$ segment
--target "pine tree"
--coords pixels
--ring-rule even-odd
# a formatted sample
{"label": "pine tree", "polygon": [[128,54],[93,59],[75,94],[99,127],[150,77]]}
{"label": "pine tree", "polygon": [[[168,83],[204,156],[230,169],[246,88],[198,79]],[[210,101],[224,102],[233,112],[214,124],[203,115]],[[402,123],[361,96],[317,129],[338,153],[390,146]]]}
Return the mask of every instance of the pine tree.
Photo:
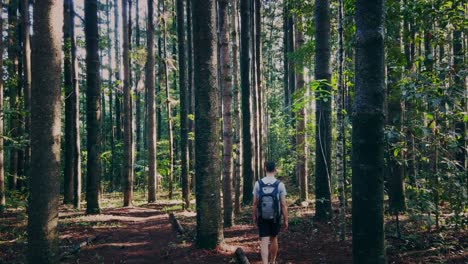
{"label": "pine tree", "polygon": [[252,150],[253,148],[250,128],[251,126],[250,100],[251,70],[251,35],[250,33],[251,21],[250,17],[251,13],[251,0],[241,0],[240,11],[241,9],[241,45],[240,66],[241,86],[242,96],[241,94],[242,120],[242,151],[243,169],[242,167],[243,175],[243,204],[250,204],[253,199],[252,190],[253,192],[253,174],[252,161],[253,157]]}
{"label": "pine tree", "polygon": [[197,237],[197,247],[213,249],[221,243],[223,238],[220,198],[220,161],[218,144],[220,133],[218,122],[218,99],[217,86],[218,82],[217,57],[216,10],[216,0],[193,0],[193,43],[195,56],[194,65],[198,65],[194,68],[195,100],[196,104],[195,113],[195,155],[196,159],[195,168],[196,177]]}
{"label": "pine tree", "polygon": [[188,97],[187,88],[188,83],[187,83],[186,58],[186,50],[184,16],[184,0],[177,0],[177,24],[178,46],[179,68],[179,78],[180,100],[180,139],[181,161],[182,196],[185,203],[185,208],[189,208],[190,204],[189,163],[188,134],[188,116],[187,116],[190,98]]}
{"label": "pine tree", "polygon": [[28,200],[28,262],[41,264],[58,263],[59,243],[57,230],[59,201],[60,181],[61,101],[61,61],[62,29],[59,25],[63,22],[63,2],[58,0],[43,0],[35,2],[33,17],[33,29],[34,35],[32,43],[32,79],[31,102],[31,131],[35,131],[31,135],[31,169],[32,173],[30,179],[30,196]]}
{"label": "pine tree", "polygon": [[220,62],[221,72],[220,81],[222,93],[223,123],[223,138],[223,184],[223,200],[224,226],[229,227],[233,225],[233,212],[232,189],[233,185],[232,176],[232,112],[232,85],[231,62],[229,46],[230,39],[229,36],[229,23],[228,10],[229,0],[219,0],[219,15],[220,45]]}
{"label": "pine tree", "polygon": [[87,166],[86,197],[87,205],[86,212],[89,214],[98,214],[100,211],[99,198],[100,194],[101,160],[100,156],[101,144],[101,104],[100,69],[98,31],[98,4],[97,0],[89,0],[85,2],[85,26],[86,48],[86,61],[87,87],[86,91],[87,127],[87,149],[88,153]]}
{"label": "pine tree", "polygon": [[315,220],[326,220],[331,218],[332,211],[331,206],[331,192],[330,188],[331,166],[331,99],[329,95],[331,91],[330,82],[331,82],[330,59],[330,9],[328,0],[317,0],[315,4],[315,38],[316,42],[315,49],[315,80],[320,82],[316,95],[316,129],[315,178],[316,212]]}
{"label": "pine tree", "polygon": [[372,1],[358,0],[356,4],[356,76],[356,85],[355,98],[352,116],[353,127],[352,144],[352,170],[353,174],[352,181],[353,186],[352,195],[353,204],[352,208],[353,236],[353,263],[386,263],[384,239],[383,194],[384,146],[384,112],[383,106],[385,95],[385,88],[384,84],[385,76],[384,70],[385,62],[384,56],[383,15],[383,0]]}
{"label": "pine tree", "polygon": [[148,178],[148,202],[151,203],[156,201],[157,171],[156,148],[156,120],[155,87],[155,67],[154,44],[154,9],[153,0],[148,0],[147,7],[148,7],[147,28],[147,49],[146,78],[145,78],[148,91],[148,136],[148,163],[149,167]]}

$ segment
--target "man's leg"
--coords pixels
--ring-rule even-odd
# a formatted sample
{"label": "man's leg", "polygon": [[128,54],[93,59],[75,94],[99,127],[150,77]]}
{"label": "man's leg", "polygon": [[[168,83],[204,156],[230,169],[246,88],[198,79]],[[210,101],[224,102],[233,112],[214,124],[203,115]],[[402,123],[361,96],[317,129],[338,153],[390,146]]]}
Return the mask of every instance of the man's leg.
{"label": "man's leg", "polygon": [[278,250],[278,240],[277,236],[273,236],[275,237],[270,237],[271,244],[270,247],[271,259],[271,263],[275,263]]}
{"label": "man's leg", "polygon": [[262,263],[264,264],[268,264],[268,249],[270,238],[271,237],[261,237],[261,251]]}

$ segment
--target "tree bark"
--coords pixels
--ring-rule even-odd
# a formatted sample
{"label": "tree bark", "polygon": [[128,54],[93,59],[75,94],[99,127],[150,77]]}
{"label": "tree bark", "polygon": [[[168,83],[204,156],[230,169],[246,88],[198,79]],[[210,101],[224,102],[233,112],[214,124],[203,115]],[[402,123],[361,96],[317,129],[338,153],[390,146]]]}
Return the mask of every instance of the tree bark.
{"label": "tree bark", "polygon": [[233,187],[232,174],[232,105],[232,89],[231,60],[229,46],[229,21],[228,10],[229,0],[219,0],[219,17],[220,43],[221,78],[222,99],[223,125],[223,196],[224,227],[231,227],[233,224],[233,208],[232,191]]}
{"label": "tree bark", "polygon": [[353,204],[352,208],[353,232],[353,263],[386,263],[383,214],[384,132],[384,111],[383,106],[385,95],[385,70],[383,25],[384,19],[384,5],[382,0],[370,1],[358,0],[356,4],[356,84],[355,99],[352,117],[353,123],[352,148],[352,182],[353,186],[352,195]]}
{"label": "tree bark", "polygon": [[133,147],[133,118],[131,100],[131,75],[129,49],[130,43],[129,24],[131,23],[128,17],[129,12],[128,3],[129,0],[122,0],[122,13],[123,35],[123,60],[124,82],[123,92],[124,118],[123,117],[124,122],[123,126],[124,130],[123,145],[123,180],[124,202],[124,206],[131,206],[133,198],[133,178],[134,174],[133,166],[134,168]]}
{"label": "tree bark", "polygon": [[114,83],[114,78],[113,57],[111,36],[110,17],[110,12],[112,4],[111,0],[106,0],[106,16],[108,49],[109,63],[109,69],[108,67],[109,75],[108,79],[109,99],[109,117],[110,131],[109,138],[110,136],[111,157],[111,161],[109,175],[109,191],[113,192],[115,188],[115,140],[114,117],[113,103]]}
{"label": "tree bark", "polygon": [[[7,10],[8,12],[8,56],[10,63],[8,69],[7,67],[9,79],[13,80],[9,86],[10,116],[10,124],[9,128],[10,132],[10,136],[13,140],[17,140],[19,135],[19,103],[18,92],[19,88],[15,83],[15,79],[19,84],[18,67],[19,63],[18,56],[19,47],[18,30],[18,20],[17,15],[18,5],[18,1],[9,1]],[[17,188],[18,169],[18,148],[13,142],[10,146],[9,175],[10,175],[9,188],[11,191]]]}
{"label": "tree bark", "polygon": [[101,161],[100,159],[101,139],[101,132],[100,128],[101,120],[101,110],[100,99],[101,95],[100,78],[99,44],[98,25],[98,4],[97,0],[89,0],[85,2],[85,33],[86,41],[87,89],[86,93],[87,101],[87,146],[88,155],[87,168],[87,180],[86,184],[87,188],[86,196],[87,204],[86,214],[96,214],[100,213],[99,197],[100,193]]}
{"label": "tree bark", "polygon": [[316,95],[316,135],[315,180],[316,210],[315,219],[320,221],[330,219],[332,215],[330,182],[331,172],[331,112],[331,94],[330,49],[331,45],[330,40],[330,9],[328,0],[318,0],[315,4],[315,38],[316,42],[315,53],[315,80],[320,82]]}
{"label": "tree bark", "polygon": [[[194,118],[193,120],[194,112],[194,87],[193,80],[194,82],[193,69],[193,56],[192,25],[192,13],[191,9],[192,3],[191,1],[187,1],[186,7],[187,33],[187,57],[188,65],[187,63],[188,81],[188,85],[187,89],[188,97],[188,113],[189,117],[188,124],[188,133],[194,134]],[[195,184],[194,165],[195,161],[194,152],[194,140],[189,136],[188,146],[189,150],[189,174],[191,179],[190,183],[193,190],[195,191]]]}
{"label": "tree bark", "polygon": [[185,208],[189,208],[190,204],[190,195],[189,172],[189,160],[188,137],[188,118],[187,116],[190,98],[188,97],[187,88],[186,54],[185,30],[184,19],[184,0],[177,0],[177,23],[178,45],[179,71],[180,107],[180,138],[181,160],[182,195],[185,203]]}
{"label": "tree bark", "polygon": [[63,22],[63,2],[56,0],[44,0],[35,2],[33,17],[34,24],[33,26],[34,36],[32,52],[32,79],[31,102],[31,131],[35,131],[31,135],[31,169],[32,173],[30,179],[30,196],[28,200],[28,250],[28,263],[59,263],[59,242],[57,229],[60,185],[60,160],[61,120],[61,59],[62,29],[59,25]]}
{"label": "tree bark", "polygon": [[171,105],[171,100],[169,84],[169,70],[168,63],[169,57],[168,59],[167,44],[167,19],[164,14],[166,11],[165,3],[163,1],[161,2],[163,15],[162,18],[163,42],[163,58],[164,78],[165,84],[166,102],[166,109],[168,117],[168,125],[167,123],[168,128],[169,148],[169,180],[168,178],[169,184],[169,199],[172,199],[173,194],[174,170],[174,146],[173,129],[173,125]]}
{"label": "tree bark", "polygon": [[[142,123],[141,98],[142,92],[139,88],[143,85],[140,85],[141,77],[141,72],[140,65],[136,62],[135,76],[136,80],[135,81],[135,131],[136,135],[135,141],[135,145],[137,160],[140,160],[142,148],[142,126],[141,121]],[[136,26],[135,39],[135,45],[137,52],[140,47],[141,36],[140,31],[140,14],[139,16],[140,11],[139,0],[135,0],[135,12],[136,16],[135,21]]]}
{"label": "tree bark", "polygon": [[223,233],[221,219],[220,192],[220,161],[218,144],[220,133],[218,122],[218,106],[217,81],[218,77],[217,66],[216,2],[215,0],[193,0],[193,8],[194,52],[195,56],[194,65],[198,65],[195,69],[195,100],[196,104],[195,113],[195,144],[196,158],[195,171],[196,175],[197,223],[197,247],[215,249],[223,240]]}
{"label": "tree bark", "polygon": [[[3,101],[4,97],[4,93],[3,78],[0,78],[0,213],[3,213],[6,209],[5,185],[5,175],[4,152],[4,121],[5,117],[4,108],[4,103]],[[3,53],[4,49],[3,44],[3,38],[0,38],[0,75],[3,76]],[[3,28],[3,16],[0,16],[0,28],[4,29]],[[3,0],[0,0],[0,6],[4,7],[3,6]]]}
{"label": "tree bark", "polygon": [[[304,104],[304,107],[301,108],[297,114],[296,137],[296,144],[297,162],[296,169],[297,179],[299,180],[300,194],[300,201],[307,201],[308,197],[307,156],[308,158],[307,152],[306,129],[307,118],[305,109],[308,104]],[[296,87],[298,92],[305,97],[306,92],[303,90],[305,86],[304,73],[304,68],[302,62],[300,62],[300,65],[298,65],[296,73],[296,80],[297,82]],[[297,27],[297,31],[296,46],[298,50],[305,44],[304,34],[302,31],[302,17],[298,15],[296,19]]]}
{"label": "tree bark", "polygon": [[26,113],[24,118],[25,134],[28,135],[28,142],[25,147],[24,152],[24,176],[29,178],[30,156],[30,114],[31,90],[31,54],[30,31],[30,20],[29,1],[25,0],[21,0],[21,22],[23,30],[22,31],[22,37],[21,35],[23,46],[22,54],[23,56],[23,75],[24,103],[24,109]]}
{"label": "tree bark", "polygon": [[145,78],[148,91],[148,136],[148,161],[149,165],[148,180],[148,202],[151,203],[156,201],[157,184],[157,171],[156,148],[157,143],[156,132],[156,114],[155,81],[155,72],[154,39],[154,9],[153,0],[148,0],[147,3],[148,8],[147,27],[147,51],[146,78]]}
{"label": "tree bark", "polygon": [[262,14],[262,4],[261,0],[255,0],[255,34],[256,68],[256,72],[258,95],[257,101],[258,115],[258,144],[257,148],[258,154],[258,168],[261,178],[263,171],[265,163],[263,153],[264,153],[263,142],[263,137],[264,133],[263,122],[264,115],[263,114],[263,76],[262,37],[262,28],[261,24]]}
{"label": "tree bark", "polygon": [[250,18],[251,10],[251,0],[241,0],[241,4],[240,8],[241,12],[241,43],[240,68],[242,96],[241,95],[242,103],[241,101],[242,113],[242,138],[243,182],[243,204],[247,205],[251,203],[253,198],[252,192],[253,190],[253,185],[252,150],[251,122],[250,102],[251,68],[250,60],[251,62],[251,37],[250,32],[251,22]]}
{"label": "tree bark", "polygon": [[344,241],[346,237],[346,213],[345,190],[344,188],[345,184],[345,171],[346,155],[345,144],[346,140],[345,137],[344,114],[344,107],[345,89],[343,83],[344,52],[343,43],[343,0],[339,0],[338,13],[338,80],[337,84],[338,86],[336,99],[337,111],[336,109],[337,117],[337,130],[336,153],[336,170],[338,187],[339,209],[339,230],[340,240]]}
{"label": "tree bark", "polygon": [[[401,30],[399,16],[400,18],[400,0],[388,0],[387,5],[392,6],[386,22],[393,25],[387,27],[387,33],[389,37],[387,42],[391,50],[387,64],[387,70],[388,80],[387,85],[388,103],[387,124],[394,128],[394,132],[399,134],[388,139],[389,147],[389,166],[387,166],[387,178],[389,202],[389,210],[396,215],[406,210],[404,181],[405,175],[405,168],[404,163],[406,158],[403,150],[398,150],[398,142],[404,142],[402,137],[403,131],[403,100],[399,86],[399,82],[401,78],[401,72],[398,68],[398,58],[394,57],[401,55]],[[395,50],[400,52],[393,56]]]}
{"label": "tree bark", "polygon": [[239,81],[239,64],[238,51],[239,47],[238,40],[238,18],[239,14],[237,4],[237,0],[231,0],[231,21],[232,57],[232,74],[233,78],[234,118],[235,127],[234,132],[234,142],[236,146],[235,153],[233,177],[234,179],[234,190],[235,194],[234,205],[234,211],[235,215],[239,215],[241,210],[241,195],[242,183],[241,179],[242,175],[242,159],[241,128],[241,109],[239,88],[240,90]]}
{"label": "tree bark", "polygon": [[[120,43],[120,28],[119,17],[120,19],[119,10],[119,0],[114,0],[114,23],[115,57],[116,62],[115,77],[115,134],[115,138],[118,144],[121,142],[122,138],[121,100],[122,94],[121,62]],[[121,163],[117,163],[114,158],[114,187],[120,186],[122,179],[122,170]],[[113,156],[116,156],[118,160],[122,160],[122,156],[117,154],[116,152],[113,152]]]}

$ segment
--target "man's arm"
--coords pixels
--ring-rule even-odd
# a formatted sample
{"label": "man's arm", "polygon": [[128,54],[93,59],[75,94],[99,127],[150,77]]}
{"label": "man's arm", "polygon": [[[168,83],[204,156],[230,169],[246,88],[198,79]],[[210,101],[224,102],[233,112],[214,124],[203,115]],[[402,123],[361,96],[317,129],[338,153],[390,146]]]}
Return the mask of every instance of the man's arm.
{"label": "man's arm", "polygon": [[282,196],[280,200],[281,200],[281,211],[283,215],[283,225],[285,230],[289,229],[288,228],[288,210],[285,196]]}
{"label": "man's arm", "polygon": [[253,221],[254,225],[257,225],[257,210],[258,200],[256,196],[257,195],[254,195],[253,202],[253,207],[252,205],[253,213]]}

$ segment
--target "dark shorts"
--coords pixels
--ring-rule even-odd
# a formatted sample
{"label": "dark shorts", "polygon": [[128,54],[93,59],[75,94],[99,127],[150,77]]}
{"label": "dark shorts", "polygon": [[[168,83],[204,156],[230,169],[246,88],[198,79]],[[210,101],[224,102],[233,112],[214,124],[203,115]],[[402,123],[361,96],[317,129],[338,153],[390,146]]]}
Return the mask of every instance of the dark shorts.
{"label": "dark shorts", "polygon": [[258,224],[259,232],[259,236],[262,237],[276,237],[279,233],[281,226],[281,221],[267,220],[260,219]]}

